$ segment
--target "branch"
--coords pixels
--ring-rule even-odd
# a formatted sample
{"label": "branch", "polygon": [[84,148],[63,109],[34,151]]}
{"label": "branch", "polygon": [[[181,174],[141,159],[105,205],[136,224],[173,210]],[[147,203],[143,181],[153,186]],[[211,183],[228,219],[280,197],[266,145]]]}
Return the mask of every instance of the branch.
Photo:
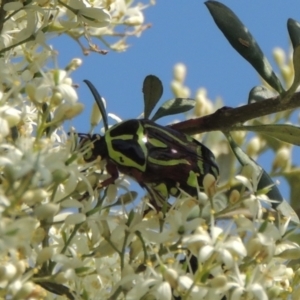
{"label": "branch", "polygon": [[257,102],[249,104],[236,108],[224,107],[218,110],[214,113],[206,116],[195,119],[193,119],[170,125],[171,128],[185,133],[190,135],[212,131],[228,131],[235,126],[252,119],[279,112],[294,109],[300,107],[300,92],[293,95],[289,101],[284,103],[280,96],[274,97]]}

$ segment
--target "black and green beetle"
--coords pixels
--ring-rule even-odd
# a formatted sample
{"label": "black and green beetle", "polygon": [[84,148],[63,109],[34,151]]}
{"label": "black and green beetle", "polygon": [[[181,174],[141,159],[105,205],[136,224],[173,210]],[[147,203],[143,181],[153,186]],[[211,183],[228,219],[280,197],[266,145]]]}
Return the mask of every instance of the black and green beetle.
{"label": "black and green beetle", "polygon": [[[197,188],[203,189],[203,179],[206,174],[211,174],[217,179],[219,172],[213,153],[206,147],[198,141],[187,135],[177,131],[167,126],[162,126],[148,119],[131,119],[117,124],[108,129],[107,124],[105,135],[101,136],[97,134],[92,135],[84,134],[78,134],[81,139],[80,144],[82,148],[88,143],[92,144],[90,150],[85,153],[84,158],[85,162],[91,162],[100,156],[101,160],[106,160],[106,170],[111,177],[100,183],[100,187],[104,187],[115,182],[118,177],[120,172],[133,178],[144,188],[148,191],[152,198],[161,205],[162,201],[167,199],[171,196],[178,196],[180,193],[180,189],[193,196],[197,194]],[[103,115],[104,123],[107,122],[100,95],[94,87],[89,81],[85,81],[91,90]]]}

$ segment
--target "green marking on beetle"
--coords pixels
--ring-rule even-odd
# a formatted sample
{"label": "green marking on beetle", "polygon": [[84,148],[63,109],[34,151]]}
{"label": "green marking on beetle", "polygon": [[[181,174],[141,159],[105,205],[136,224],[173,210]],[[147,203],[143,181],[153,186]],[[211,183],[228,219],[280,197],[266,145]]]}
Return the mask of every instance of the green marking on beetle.
{"label": "green marking on beetle", "polygon": [[155,147],[162,148],[167,148],[167,145],[159,140],[154,138],[148,138],[148,142]]}
{"label": "green marking on beetle", "polygon": [[177,159],[171,160],[165,161],[167,160],[161,160],[155,159],[149,156],[148,157],[148,161],[155,164],[162,166],[174,166],[180,164],[185,164],[190,165],[189,161],[188,161],[184,159]]}
{"label": "green marking on beetle", "polygon": [[[186,144],[186,143],[172,134],[162,128],[160,128],[160,127],[147,124],[144,124],[145,128],[156,129],[154,130],[160,131],[166,135],[167,135],[178,142],[179,143],[185,146]],[[186,135],[183,136],[187,137]]]}
{"label": "green marking on beetle", "polygon": [[187,140],[190,142],[194,142],[195,140],[195,139],[188,135],[186,135]]}
{"label": "green marking on beetle", "polygon": [[[139,126],[136,132],[136,135],[131,135],[125,134],[120,136],[120,135],[112,138],[109,133],[109,131],[107,131],[105,135],[105,139],[107,146],[109,157],[117,163],[124,166],[129,167],[135,168],[143,172],[145,172],[146,168],[147,160],[146,162],[147,154],[147,149],[144,140],[145,136],[144,135],[144,129],[141,123],[139,123]],[[144,156],[144,163],[142,164],[137,163],[137,162],[130,158],[126,156],[122,152],[114,150],[113,145],[113,141],[116,140],[122,140],[126,141],[131,140],[137,136],[137,141],[135,141],[141,149]],[[120,127],[122,124],[121,122]]]}
{"label": "green marking on beetle", "polygon": [[191,170],[189,173],[189,177],[187,179],[187,184],[192,187],[197,188],[198,184],[198,180],[197,179],[199,175],[198,175],[193,171]]}
{"label": "green marking on beetle", "polygon": [[197,165],[199,169],[201,174],[204,174],[204,164],[202,160],[197,160]]}
{"label": "green marking on beetle", "polygon": [[218,178],[219,174],[219,172],[217,168],[216,167],[212,167],[212,171],[214,176],[216,177],[214,178]]}
{"label": "green marking on beetle", "polygon": [[161,183],[157,185],[155,185],[154,184],[153,189],[158,192],[164,197],[167,198],[169,193],[168,194],[168,190],[167,187],[165,183]]}
{"label": "green marking on beetle", "polygon": [[170,194],[173,196],[177,196],[178,192],[178,188],[174,187],[171,187],[170,190]]}
{"label": "green marking on beetle", "polygon": [[197,146],[196,151],[197,155],[201,157],[202,157],[202,147],[201,146]]}
{"label": "green marking on beetle", "polygon": [[124,140],[132,140],[134,137],[134,135],[124,134],[125,135],[121,135],[116,137],[111,138],[111,140],[121,139]]}

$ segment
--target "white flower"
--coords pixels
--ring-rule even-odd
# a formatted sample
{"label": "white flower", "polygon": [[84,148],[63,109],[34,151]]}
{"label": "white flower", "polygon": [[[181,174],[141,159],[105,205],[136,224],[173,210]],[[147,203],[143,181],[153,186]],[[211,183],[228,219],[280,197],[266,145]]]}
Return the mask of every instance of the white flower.
{"label": "white flower", "polygon": [[75,14],[76,18],[75,22],[73,21],[67,21],[62,19],[60,20],[61,24],[67,28],[75,28],[78,24],[79,22],[83,22],[93,27],[104,27],[109,25],[111,21],[111,17],[108,11],[105,9],[101,7],[90,7],[85,5],[84,2],[77,0],[71,0],[69,4],[71,11]]}
{"label": "white flower", "polygon": [[241,300],[248,296],[249,297],[256,300],[267,300],[269,299],[265,290],[264,285],[263,274],[260,273],[260,267],[258,266],[253,269],[247,276],[239,271],[238,267],[235,263],[235,267],[234,269],[235,273],[231,276],[234,281],[231,283],[233,290],[230,299],[235,300]]}
{"label": "white flower", "polygon": [[192,218],[190,221],[189,217],[193,208],[197,207],[196,202],[192,199],[188,198],[177,210],[171,210],[169,211],[165,220],[166,226],[165,230],[162,232],[161,237],[164,242],[171,242],[171,241],[175,242],[183,236],[190,233],[198,227],[201,222],[201,218]]}
{"label": "white flower", "polygon": [[183,238],[183,243],[187,244],[188,246],[191,245],[191,249],[193,249],[194,255],[197,248],[199,249],[198,256],[199,262],[203,263],[209,259],[213,254],[216,260],[221,262],[225,264],[227,268],[231,268],[236,260],[245,257],[247,253],[244,245],[242,241],[239,237],[231,236],[224,234],[223,229],[214,225],[210,230],[211,232],[210,234],[201,227],[196,230],[194,234]]}

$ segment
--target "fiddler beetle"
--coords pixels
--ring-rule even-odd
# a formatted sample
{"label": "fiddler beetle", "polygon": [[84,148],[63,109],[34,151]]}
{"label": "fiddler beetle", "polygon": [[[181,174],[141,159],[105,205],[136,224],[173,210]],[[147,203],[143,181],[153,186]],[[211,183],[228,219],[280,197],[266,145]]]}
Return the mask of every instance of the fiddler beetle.
{"label": "fiddler beetle", "polygon": [[106,130],[104,136],[97,134],[79,134],[81,148],[86,147],[87,143],[90,143],[89,151],[85,151],[83,158],[87,162],[93,161],[98,157],[106,161],[106,169],[110,177],[99,184],[100,187],[105,187],[114,183],[118,177],[120,172],[133,178],[138,182],[140,186],[146,189],[152,198],[161,205],[162,201],[167,199],[171,196],[178,196],[181,190],[193,196],[197,195],[198,188],[203,189],[203,179],[206,174],[211,174],[217,179],[219,172],[213,153],[205,146],[193,138],[185,134],[175,130],[167,126],[162,126],[148,119],[132,119],[121,122],[109,128],[107,124],[107,118],[101,98],[97,91],[89,81],[85,81],[92,92],[102,114]]}

